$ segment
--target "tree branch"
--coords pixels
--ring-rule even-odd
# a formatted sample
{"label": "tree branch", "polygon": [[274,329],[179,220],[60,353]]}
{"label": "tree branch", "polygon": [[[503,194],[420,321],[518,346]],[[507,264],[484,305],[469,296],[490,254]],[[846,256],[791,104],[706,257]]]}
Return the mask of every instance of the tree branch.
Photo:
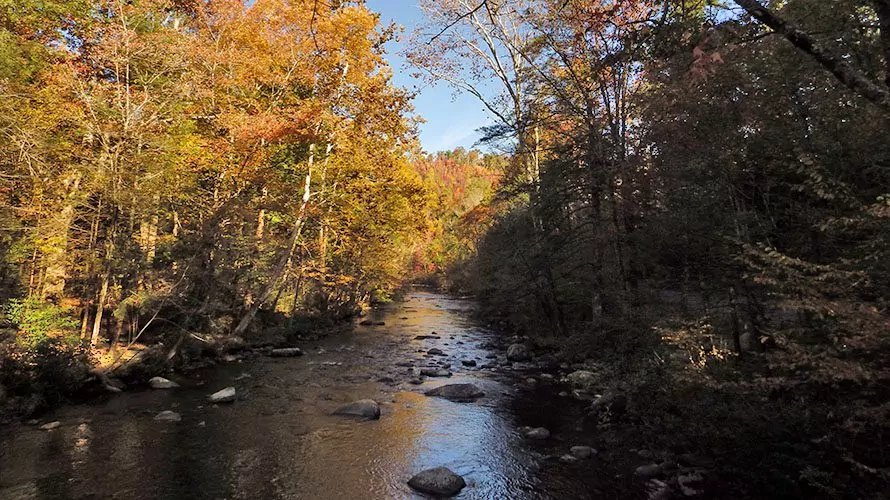
{"label": "tree branch", "polygon": [[753,17],[773,30],[781,34],[797,48],[810,56],[818,62],[848,88],[882,108],[886,111],[890,111],[890,88],[873,81],[869,77],[846,62],[842,58],[826,49],[808,34],[793,24],[784,20],[765,7],[757,0],[736,0],[734,1]]}
{"label": "tree branch", "polygon": [[474,14],[482,8],[487,6],[487,0],[482,0],[481,3],[467,13],[462,14],[456,19],[447,25],[443,28],[426,43],[430,46],[432,43],[449,29],[464,19]]}

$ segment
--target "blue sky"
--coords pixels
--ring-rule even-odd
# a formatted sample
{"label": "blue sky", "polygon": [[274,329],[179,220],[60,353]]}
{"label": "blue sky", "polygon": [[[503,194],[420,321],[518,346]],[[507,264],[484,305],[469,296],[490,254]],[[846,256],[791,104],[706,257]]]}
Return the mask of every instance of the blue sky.
{"label": "blue sky", "polygon": [[[386,57],[393,69],[395,84],[410,90],[421,90],[413,102],[416,113],[427,121],[420,125],[420,139],[424,150],[431,152],[450,149],[460,146],[470,149],[479,137],[476,129],[491,122],[482,105],[475,97],[464,93],[454,95],[453,89],[445,83],[425,87],[423,82],[410,76],[414,71],[400,54],[404,48],[403,42],[397,41],[388,44]],[[404,38],[423,20],[423,15],[418,6],[416,0],[367,0],[367,8],[381,14],[381,23],[386,24],[393,22],[405,27]]]}

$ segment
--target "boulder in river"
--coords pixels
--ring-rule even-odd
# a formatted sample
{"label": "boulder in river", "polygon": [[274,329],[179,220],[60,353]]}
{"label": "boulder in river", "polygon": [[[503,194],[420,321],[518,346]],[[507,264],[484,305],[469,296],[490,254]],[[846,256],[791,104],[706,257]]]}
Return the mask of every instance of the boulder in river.
{"label": "boulder in river", "polygon": [[478,363],[474,360],[470,359],[471,360],[462,360],[461,362],[463,366],[470,367],[476,367]]}
{"label": "boulder in river", "polygon": [[172,422],[177,422],[181,421],[181,415],[175,411],[166,410],[156,414],[153,420],[157,421]]}
{"label": "boulder in river", "polygon": [[452,377],[452,372],[446,369],[442,368],[427,367],[420,370],[420,374],[424,376],[435,377]]}
{"label": "boulder in river", "polygon": [[584,370],[578,370],[571,373],[566,377],[566,381],[574,387],[586,391],[592,391],[598,382],[598,377],[592,372]]}
{"label": "boulder in river", "polygon": [[364,326],[368,326],[373,325],[373,321],[370,320],[370,319],[366,319],[359,322],[359,325]]}
{"label": "boulder in river", "polygon": [[152,389],[156,389],[160,390],[167,389],[171,389],[181,387],[178,383],[159,376],[155,376],[157,377],[153,377],[149,380],[149,384]]}
{"label": "boulder in river", "polygon": [[427,351],[428,354],[433,355],[444,355],[444,352],[440,349],[436,348],[432,348]]}
{"label": "boulder in river", "polygon": [[524,436],[529,439],[540,440],[546,439],[550,437],[550,432],[546,428],[540,427],[535,428],[529,427],[523,427],[521,430]]}
{"label": "boulder in river", "polygon": [[507,350],[506,356],[508,361],[514,361],[514,362],[530,360],[532,356],[527,346],[523,344],[516,343],[509,346]]}
{"label": "boulder in river", "polygon": [[408,481],[408,485],[412,488],[422,493],[442,497],[448,497],[453,496],[460,492],[466,485],[465,480],[446,467],[436,467],[436,468],[425,470],[415,475]]}
{"label": "boulder in river", "polygon": [[448,384],[426,391],[424,395],[442,398],[457,402],[472,402],[479,398],[484,396],[484,392],[475,385],[467,383],[461,384]]}
{"label": "boulder in river", "polygon": [[295,357],[303,355],[303,351],[298,348],[294,347],[292,348],[278,348],[274,349],[269,353],[273,357]]}
{"label": "boulder in river", "polygon": [[212,403],[224,403],[233,402],[236,398],[236,391],[234,387],[227,387],[208,396],[209,401]]}
{"label": "boulder in river", "polygon": [[357,417],[370,420],[376,420],[380,418],[380,414],[381,412],[378,403],[370,399],[364,399],[350,403],[339,408],[334,413],[334,415]]}

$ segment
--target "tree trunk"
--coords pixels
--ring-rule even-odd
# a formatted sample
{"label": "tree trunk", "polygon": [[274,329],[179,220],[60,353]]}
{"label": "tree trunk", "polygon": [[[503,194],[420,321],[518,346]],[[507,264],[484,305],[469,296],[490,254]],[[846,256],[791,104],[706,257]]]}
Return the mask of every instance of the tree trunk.
{"label": "tree trunk", "polygon": [[110,279],[110,270],[106,270],[105,274],[103,275],[102,282],[97,301],[97,307],[89,345],[90,349],[94,349],[98,342],[100,335],[104,309],[105,303],[107,297]]}

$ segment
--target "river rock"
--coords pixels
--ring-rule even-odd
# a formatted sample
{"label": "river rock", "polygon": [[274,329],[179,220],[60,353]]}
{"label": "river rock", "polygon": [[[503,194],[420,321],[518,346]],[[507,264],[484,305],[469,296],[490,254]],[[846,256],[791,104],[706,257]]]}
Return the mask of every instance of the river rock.
{"label": "river rock", "polygon": [[432,348],[427,351],[428,354],[433,355],[444,355],[444,352],[440,349],[436,348]]}
{"label": "river rock", "polygon": [[153,377],[149,380],[149,384],[152,389],[156,389],[160,390],[177,388],[181,386],[177,383],[160,376],[155,376],[157,377]]}
{"label": "river rock", "polygon": [[176,412],[168,410],[164,410],[157,414],[152,420],[158,421],[171,422],[177,422],[181,421],[181,415]]}
{"label": "river rock", "polygon": [[465,383],[461,384],[451,384],[445,385],[426,391],[424,395],[442,398],[457,402],[471,402],[484,396],[484,392],[472,384]]}
{"label": "river rock", "polygon": [[636,468],[633,474],[638,477],[649,478],[657,476],[661,474],[663,469],[662,465],[653,463],[652,464],[642,465]]}
{"label": "river rock", "polygon": [[7,393],[5,388],[1,383],[0,385],[0,404],[2,404],[6,401],[7,397]]}
{"label": "river rock", "polygon": [[701,496],[704,492],[703,488],[704,477],[700,471],[695,470],[677,475],[677,483],[684,496],[688,497]]}
{"label": "river rock", "polygon": [[418,335],[413,338],[417,340],[438,339],[440,339],[440,336],[434,335]]}
{"label": "river rock", "polygon": [[294,357],[301,356],[304,354],[302,350],[298,348],[295,347],[291,348],[278,348],[274,349],[269,353],[273,357]]}
{"label": "river rock", "polygon": [[61,422],[57,421],[53,421],[42,425],[38,428],[41,430],[47,431],[55,429],[61,426]]}
{"label": "river rock", "polygon": [[236,398],[236,391],[234,387],[228,387],[208,396],[209,401],[212,403],[224,403],[233,402]]}
{"label": "river rock", "polygon": [[596,385],[598,381],[596,375],[592,372],[584,370],[578,370],[571,373],[566,377],[566,381],[576,388],[587,391],[591,391]]}
{"label": "river rock", "polygon": [[508,361],[514,361],[514,362],[530,360],[532,356],[527,346],[523,344],[516,343],[509,346],[507,350],[506,356]]}
{"label": "river rock", "polygon": [[550,437],[550,432],[546,428],[540,427],[535,428],[529,427],[523,427],[521,430],[524,436],[529,439],[540,440],[546,439]]}
{"label": "river rock", "polygon": [[466,485],[465,480],[446,467],[436,467],[436,468],[425,470],[415,475],[408,481],[408,485],[419,492],[431,495],[443,497],[448,497],[453,496],[460,492]]}
{"label": "river rock", "polygon": [[570,448],[570,454],[578,459],[588,459],[596,455],[597,451],[591,447],[587,446],[574,446]]}
{"label": "river rock", "polygon": [[373,400],[369,399],[365,399],[350,403],[339,408],[333,413],[336,415],[356,417],[371,420],[376,420],[380,418],[380,406]]}
{"label": "river rock", "polygon": [[442,368],[436,368],[429,367],[421,369],[420,374],[424,376],[435,377],[452,377],[452,372],[446,369]]}
{"label": "river rock", "polygon": [[485,356],[486,359],[496,359],[498,355],[495,353],[490,353]]}
{"label": "river rock", "polygon": [[627,398],[624,394],[608,393],[607,394],[594,400],[588,408],[588,411],[591,416],[595,416],[599,418],[606,415],[611,419],[621,418],[625,413],[627,406]]}
{"label": "river rock", "polygon": [[359,322],[359,325],[364,326],[368,326],[373,325],[373,321],[369,320],[370,319],[366,319]]}
{"label": "river rock", "polygon": [[474,360],[462,360],[461,362],[463,366],[470,367],[475,367],[477,366],[477,362]]}
{"label": "river rock", "polygon": [[414,385],[420,385],[424,382],[422,378],[413,378],[408,381],[408,383]]}

